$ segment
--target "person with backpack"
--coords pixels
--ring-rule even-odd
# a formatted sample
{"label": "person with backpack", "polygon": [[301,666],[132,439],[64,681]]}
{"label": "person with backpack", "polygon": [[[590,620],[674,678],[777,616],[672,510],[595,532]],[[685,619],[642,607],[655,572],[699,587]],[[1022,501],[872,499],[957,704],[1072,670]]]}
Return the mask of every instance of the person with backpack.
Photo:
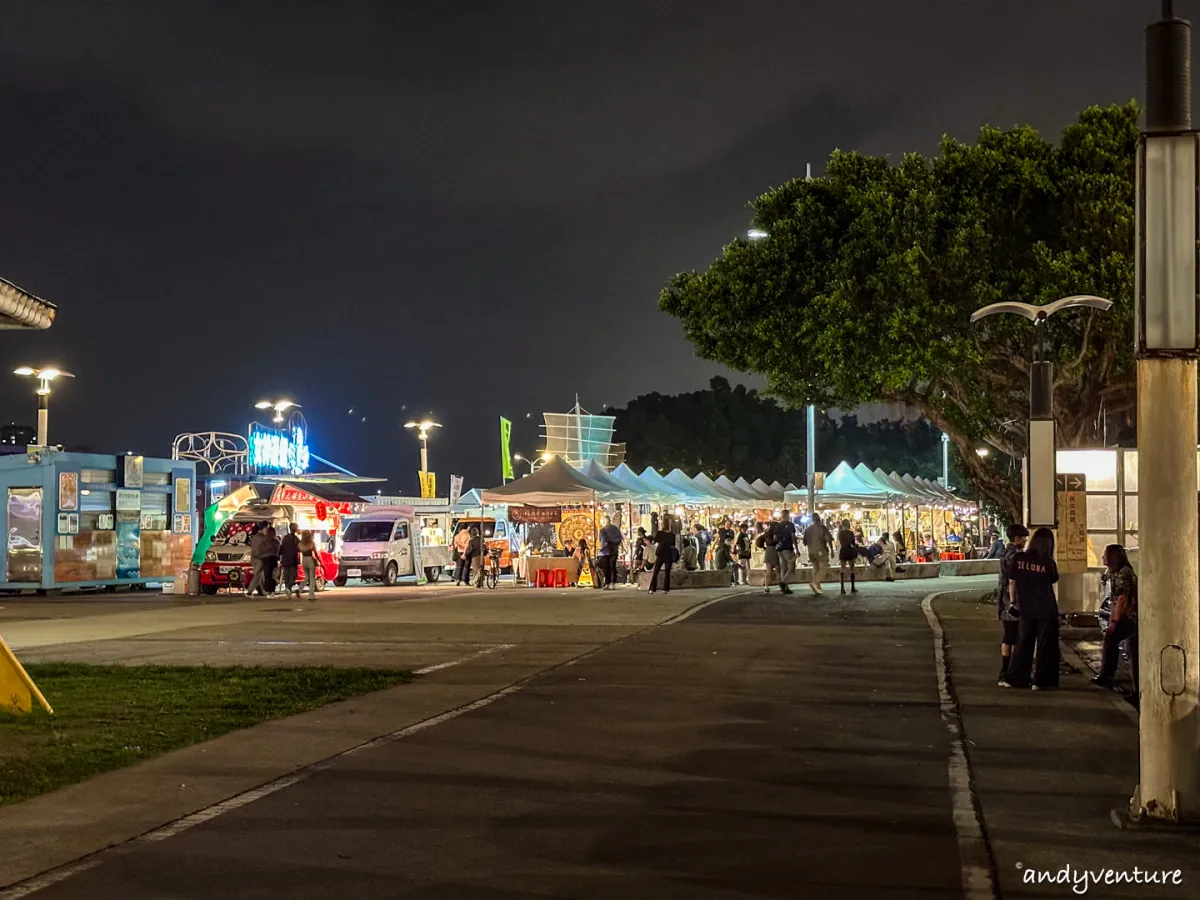
{"label": "person with backpack", "polygon": [[734,584],[739,583],[743,585],[749,585],[748,577],[752,553],[751,548],[751,540],[749,534],[749,526],[747,522],[743,522],[740,526],[734,542],[735,560]]}

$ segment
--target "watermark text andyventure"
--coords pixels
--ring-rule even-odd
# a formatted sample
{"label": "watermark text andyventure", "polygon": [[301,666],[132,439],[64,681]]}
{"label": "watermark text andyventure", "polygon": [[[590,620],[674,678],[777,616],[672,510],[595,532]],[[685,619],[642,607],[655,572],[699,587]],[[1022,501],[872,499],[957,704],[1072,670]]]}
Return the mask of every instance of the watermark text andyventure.
{"label": "watermark text andyventure", "polygon": [[1182,869],[1143,869],[1136,867],[1129,869],[1102,868],[1096,869],[1080,869],[1067,865],[1055,870],[1038,870],[1017,862],[1016,867],[1022,874],[1022,883],[1028,885],[1034,884],[1045,885],[1055,884],[1068,885],[1075,894],[1085,895],[1092,886],[1109,886],[1121,884],[1148,885],[1154,884],[1182,885]]}

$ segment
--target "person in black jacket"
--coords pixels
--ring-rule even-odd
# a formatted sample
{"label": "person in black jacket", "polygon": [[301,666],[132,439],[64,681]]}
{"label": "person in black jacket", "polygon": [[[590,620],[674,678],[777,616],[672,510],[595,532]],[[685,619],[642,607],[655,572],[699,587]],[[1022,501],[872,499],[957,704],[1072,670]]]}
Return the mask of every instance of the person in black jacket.
{"label": "person in black jacket", "polygon": [[1011,601],[1019,616],[1018,643],[1010,659],[1003,684],[1010,687],[1030,687],[1034,690],[1057,689],[1059,680],[1058,610],[1054,589],[1059,574],[1054,559],[1054,537],[1051,529],[1039,528],[1034,533],[1025,552],[1017,554],[1012,563],[1009,586]]}
{"label": "person in black jacket", "polygon": [[290,596],[294,591],[298,597],[300,592],[297,584],[297,579],[300,562],[298,546],[299,540],[299,526],[295,523],[291,523],[288,532],[282,539],[280,545],[280,563],[282,571],[282,577],[287,595]]}
{"label": "person in black jacket", "polygon": [[998,678],[1000,683],[1004,683],[1005,676],[1012,653],[1019,640],[1019,615],[1012,605],[1009,587],[1013,562],[1018,554],[1023,553],[1029,533],[1023,524],[1015,523],[1007,529],[1009,542],[1000,558],[997,600],[998,615],[1003,629],[1001,648],[1001,665]]}
{"label": "person in black jacket", "polygon": [[663,570],[663,593],[670,592],[670,576],[671,568],[676,559],[677,550],[676,545],[676,535],[671,531],[663,529],[657,532],[654,539],[656,554],[651,576],[649,592],[655,593],[660,569]]}

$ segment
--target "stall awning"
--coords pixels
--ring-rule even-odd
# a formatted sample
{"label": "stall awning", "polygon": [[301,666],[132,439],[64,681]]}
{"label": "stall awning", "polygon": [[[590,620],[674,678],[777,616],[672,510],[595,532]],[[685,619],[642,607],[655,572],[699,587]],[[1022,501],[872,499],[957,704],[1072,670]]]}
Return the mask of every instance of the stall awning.
{"label": "stall awning", "polygon": [[533,473],[502,486],[481,491],[481,499],[484,504],[512,504],[550,506],[593,502],[612,490],[609,486],[592,480],[557,457],[553,457]]}
{"label": "stall awning", "polygon": [[612,478],[634,493],[636,499],[646,498],[645,502],[659,502],[668,500],[671,498],[644,481],[625,463],[621,463],[609,473]]}

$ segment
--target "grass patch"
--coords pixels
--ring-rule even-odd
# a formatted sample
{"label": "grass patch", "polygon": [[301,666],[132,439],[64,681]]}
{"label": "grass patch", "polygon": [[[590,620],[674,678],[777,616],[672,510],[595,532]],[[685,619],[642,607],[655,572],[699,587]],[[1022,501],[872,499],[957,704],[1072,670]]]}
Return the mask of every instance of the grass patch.
{"label": "grass patch", "polygon": [[341,700],[412,680],[411,671],[325,667],[243,667],[133,666],[50,663],[25,667],[57,712],[51,717],[39,708],[29,717],[0,713],[0,805],[14,803],[90,777],[267,720],[288,716]]}

